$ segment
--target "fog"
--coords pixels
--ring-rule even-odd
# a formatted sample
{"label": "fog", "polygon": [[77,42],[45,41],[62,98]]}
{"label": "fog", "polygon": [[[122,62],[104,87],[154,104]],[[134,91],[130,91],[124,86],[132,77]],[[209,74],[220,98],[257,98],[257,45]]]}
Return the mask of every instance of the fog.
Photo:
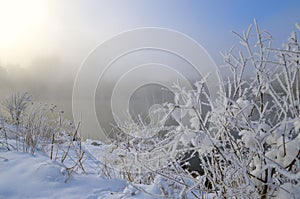
{"label": "fog", "polygon": [[0,66],[0,99],[2,100],[13,93],[20,92],[28,92],[31,94],[34,101],[49,103],[57,105],[59,109],[65,111],[65,115],[68,119],[72,119],[72,88],[76,73],[77,68],[73,66],[69,63],[64,62],[61,58],[57,57],[36,57],[30,66],[25,68],[17,65]]}
{"label": "fog", "polygon": [[[240,33],[248,28],[255,17],[261,27],[273,34],[275,47],[280,47],[292,30],[295,30],[294,23],[298,22],[300,14],[297,1],[288,4],[284,2],[275,2],[270,8],[270,2],[236,2],[232,3],[222,2],[206,2],[192,1],[187,4],[183,2],[163,1],[141,1],[135,0],[130,3],[123,1],[111,0],[107,1],[87,0],[62,1],[56,0],[51,1],[45,0],[30,0],[24,1],[18,0],[0,1],[0,100],[15,92],[29,92],[35,101],[56,104],[58,108],[65,111],[65,116],[72,121],[72,93],[74,81],[81,64],[91,51],[104,42],[124,31],[144,27],[157,27],[175,30],[184,33],[203,46],[218,66],[224,64],[220,52],[229,50],[238,41],[231,31],[234,30]],[[185,69],[183,64],[180,63],[181,73],[192,72]],[[97,110],[101,108],[103,101],[99,100],[96,105]],[[143,107],[143,102],[139,101],[136,107]],[[96,92],[96,99],[102,99],[98,95],[100,89]],[[143,98],[141,92],[135,97]],[[226,75],[227,67],[221,74]],[[110,82],[113,76],[108,76]],[[158,64],[162,61],[159,57]],[[116,47],[125,43],[119,43]],[[128,42],[136,40],[134,38]]]}

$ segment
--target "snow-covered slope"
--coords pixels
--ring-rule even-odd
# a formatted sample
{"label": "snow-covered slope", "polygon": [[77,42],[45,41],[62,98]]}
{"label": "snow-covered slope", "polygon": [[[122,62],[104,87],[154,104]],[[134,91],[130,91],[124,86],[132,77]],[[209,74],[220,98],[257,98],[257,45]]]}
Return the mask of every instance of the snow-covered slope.
{"label": "snow-covered slope", "polygon": [[65,184],[66,174],[64,167],[56,162],[49,160],[49,157],[39,154],[33,156],[29,154],[16,152],[0,152],[0,198],[58,198],[118,198],[113,195],[123,191],[126,186],[126,182],[119,180],[108,180],[95,175],[73,175],[71,179]]}
{"label": "snow-covered slope", "polygon": [[[125,181],[116,179],[112,180],[106,178],[96,173],[86,172],[90,174],[72,174],[72,178],[68,179],[68,174],[66,170],[66,166],[56,161],[50,160],[46,154],[38,152],[34,155],[27,153],[0,150],[0,199],[42,199],[46,198],[65,199],[100,199],[104,198],[115,199],[119,198],[128,199],[134,199],[141,198],[145,199],[160,198],[159,182],[152,185],[139,185],[139,191],[134,186]],[[93,166],[92,164],[96,159],[91,152],[86,151],[87,155],[85,157],[85,167],[92,172]],[[97,147],[89,146],[90,150]],[[98,151],[95,150],[92,152],[96,153]],[[84,143],[82,144],[86,145],[89,143]]]}

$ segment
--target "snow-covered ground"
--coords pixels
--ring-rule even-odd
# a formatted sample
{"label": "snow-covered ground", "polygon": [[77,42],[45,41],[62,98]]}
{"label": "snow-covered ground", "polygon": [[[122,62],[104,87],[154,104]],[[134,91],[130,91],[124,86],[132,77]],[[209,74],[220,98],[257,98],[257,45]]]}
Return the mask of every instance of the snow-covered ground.
{"label": "snow-covered ground", "polygon": [[0,155],[1,159],[0,164],[0,198],[58,198],[118,198],[119,193],[122,193],[127,184],[123,181],[119,180],[107,180],[99,176],[93,175],[74,175],[66,184],[65,179],[67,178],[64,167],[56,162],[49,160],[49,157],[39,153],[33,156],[34,155],[18,152],[1,152]]}
{"label": "snow-covered ground", "polygon": [[[64,199],[96,199],[109,198],[114,199],[118,198],[129,199],[145,198],[143,199],[162,198],[160,188],[162,183],[159,179],[151,185],[136,185],[126,181],[112,177],[105,176],[102,169],[104,164],[101,162],[103,153],[110,147],[97,140],[86,140],[85,142],[73,141],[69,142],[71,138],[64,135],[63,142],[54,144],[53,160],[50,159],[51,144],[48,142],[43,150],[36,149],[34,153],[29,152],[22,152],[24,145],[22,138],[16,144],[16,139],[14,135],[16,131],[16,126],[8,124],[0,119],[1,124],[0,133],[0,199],[43,199],[47,198]],[[70,169],[78,159],[79,145],[84,155],[81,162],[84,169],[75,169],[70,176]],[[62,157],[67,150],[69,153],[63,162]],[[74,144],[69,148],[70,143]]]}
{"label": "snow-covered ground", "polygon": [[[157,198],[153,195],[150,195],[135,189],[127,182],[115,179],[115,180],[108,179],[94,173],[86,174],[73,174],[71,178],[66,182],[65,182],[68,176],[65,166],[56,161],[50,160],[46,154],[39,152],[34,155],[28,153],[7,151],[0,151],[0,199],[39,198],[75,198],[99,199],[102,198],[121,198],[125,199],[146,198]],[[88,151],[85,161],[85,167],[92,167],[93,158]],[[155,185],[142,186],[145,188],[144,189],[154,194],[159,191]]]}

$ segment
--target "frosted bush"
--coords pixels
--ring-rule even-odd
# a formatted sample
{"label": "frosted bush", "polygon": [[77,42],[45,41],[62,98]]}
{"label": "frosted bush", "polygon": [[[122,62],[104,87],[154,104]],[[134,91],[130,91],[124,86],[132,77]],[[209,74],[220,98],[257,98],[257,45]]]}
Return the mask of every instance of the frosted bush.
{"label": "frosted bush", "polygon": [[46,104],[33,101],[31,95],[25,92],[26,93],[17,93],[13,94],[4,100],[1,108],[5,110],[1,116],[3,118],[7,118],[6,121],[8,124],[4,122],[1,125],[0,138],[5,138],[7,143],[7,138],[15,140],[15,144],[11,145],[7,148],[34,154],[36,150],[47,150],[51,142],[55,139],[55,142],[65,142],[67,135],[71,133],[74,129],[73,124],[67,120],[62,115],[63,111],[58,111],[56,105],[50,104]]}
{"label": "frosted bush", "polygon": [[[240,40],[241,46],[234,48],[223,54],[226,66],[232,73],[227,80],[223,80],[218,98],[213,102],[205,88],[205,77],[194,84],[194,90],[187,90],[178,84],[174,85],[175,94],[174,103],[164,104],[164,110],[160,109],[166,116],[165,120],[170,118],[177,122],[175,126],[164,126],[156,131],[156,135],[148,139],[138,139],[134,137],[126,136],[130,131],[139,130],[138,125],[133,128],[120,127],[126,135],[116,143],[118,147],[123,146],[133,155],[131,164],[118,162],[123,168],[140,171],[136,177],[140,183],[144,183],[139,176],[149,172],[167,179],[169,183],[173,182],[173,189],[179,189],[180,197],[191,196],[197,198],[212,196],[226,198],[299,198],[300,171],[300,137],[299,133],[300,125],[300,48],[296,32],[292,33],[285,47],[281,49],[272,48],[272,36],[267,32],[259,29],[255,21],[254,26],[250,26],[248,30],[241,34],[235,33]],[[190,165],[190,159],[199,159],[198,165]],[[245,71],[253,71],[253,76],[249,77]],[[143,130],[148,127],[143,125]],[[163,192],[162,196],[168,197]]]}

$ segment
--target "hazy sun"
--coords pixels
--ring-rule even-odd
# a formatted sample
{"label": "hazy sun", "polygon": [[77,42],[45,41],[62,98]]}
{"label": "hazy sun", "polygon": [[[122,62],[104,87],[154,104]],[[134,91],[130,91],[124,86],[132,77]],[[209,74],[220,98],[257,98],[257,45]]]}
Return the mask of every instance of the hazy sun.
{"label": "hazy sun", "polygon": [[13,48],[17,48],[19,43],[26,39],[30,34],[38,29],[41,25],[43,21],[45,14],[46,5],[44,0],[0,0],[0,47],[2,50],[5,49],[10,52]]}
{"label": "hazy sun", "polygon": [[17,59],[18,55],[19,57],[26,56],[26,51],[30,50],[29,40],[32,41],[36,37],[37,33],[43,29],[43,22],[46,15],[46,0],[0,0],[0,63],[6,60]]}
{"label": "hazy sun", "polygon": [[29,30],[35,26],[39,25],[43,17],[43,13],[44,9],[43,1],[39,0],[0,0],[0,40],[6,42],[16,39],[24,33],[24,32]]}

